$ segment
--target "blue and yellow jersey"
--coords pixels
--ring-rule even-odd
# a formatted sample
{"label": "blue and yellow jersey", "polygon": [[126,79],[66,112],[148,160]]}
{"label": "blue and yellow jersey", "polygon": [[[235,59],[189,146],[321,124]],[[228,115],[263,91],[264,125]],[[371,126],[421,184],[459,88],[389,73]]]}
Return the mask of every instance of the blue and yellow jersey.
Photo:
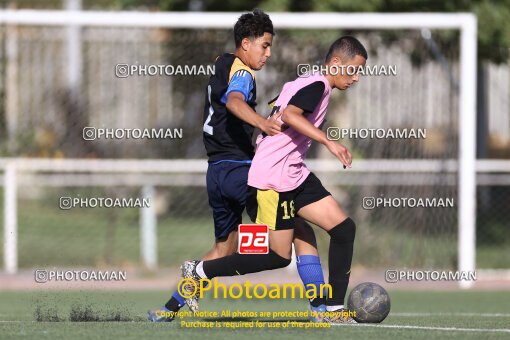
{"label": "blue and yellow jersey", "polygon": [[217,58],[215,65],[215,74],[210,77],[205,100],[203,134],[204,142],[210,162],[214,162],[222,160],[252,160],[254,153],[254,148],[252,144],[252,138],[254,127],[236,117],[233,113],[229,112],[226,107],[227,96],[232,92],[240,92],[244,97],[247,104],[254,110],[256,105],[256,87],[254,71],[233,54],[225,54]]}

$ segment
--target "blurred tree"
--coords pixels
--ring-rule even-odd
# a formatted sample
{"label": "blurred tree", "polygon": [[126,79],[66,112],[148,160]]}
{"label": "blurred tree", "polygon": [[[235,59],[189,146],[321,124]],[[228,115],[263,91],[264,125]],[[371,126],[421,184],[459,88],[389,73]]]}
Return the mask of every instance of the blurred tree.
{"label": "blurred tree", "polygon": [[[215,11],[244,11],[259,7],[269,12],[281,11],[294,12],[378,12],[382,13],[397,12],[472,12],[478,16],[478,36],[479,46],[478,51],[480,59],[493,61],[499,63],[507,61],[509,57],[510,45],[510,18],[510,0],[458,0],[448,1],[426,0],[368,0],[364,1],[340,0],[312,0],[308,1],[296,0],[247,0],[242,2],[234,0],[109,0],[124,9],[143,6],[153,9],[168,11],[185,11],[192,10]],[[444,33],[438,39],[441,44],[450,45],[453,41],[458,39],[457,35],[449,33]],[[389,41],[395,40],[389,37]]]}
{"label": "blurred tree", "polygon": [[[246,0],[242,1],[232,0],[83,0],[83,9],[121,9],[126,10],[141,9],[167,11],[246,11],[258,7],[270,12],[280,11],[291,12],[381,12],[471,12],[476,14],[478,18],[478,36],[479,46],[478,51],[480,59],[493,61],[499,63],[507,61],[510,55],[510,24],[510,0],[456,0],[448,1],[426,0],[369,0],[363,1],[341,0],[312,0],[308,1],[296,0]],[[0,0],[0,3],[4,9],[13,3],[18,8],[56,9],[62,7],[63,0]],[[440,43],[447,45],[451,44],[458,36],[447,34],[439,37]],[[390,35],[389,42],[393,40]]]}

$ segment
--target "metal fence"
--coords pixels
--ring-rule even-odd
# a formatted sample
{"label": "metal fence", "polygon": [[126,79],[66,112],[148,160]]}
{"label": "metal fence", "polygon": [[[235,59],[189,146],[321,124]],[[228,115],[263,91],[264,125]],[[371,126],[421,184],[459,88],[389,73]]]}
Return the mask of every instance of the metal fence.
{"label": "metal fence", "polygon": [[[67,26],[6,25],[0,29],[3,45],[1,57],[2,97],[0,101],[5,125],[1,127],[0,144],[1,156],[86,159],[192,159],[205,157],[201,139],[206,76],[133,76],[126,78],[116,76],[116,65],[211,65],[218,54],[233,50],[232,32],[224,28],[186,29]],[[458,201],[458,168],[451,172],[446,164],[457,163],[459,148],[459,47],[456,43],[440,51],[444,59],[439,60],[420,31],[399,31],[400,38],[389,43],[385,31],[350,31],[365,43],[369,51],[369,64],[397,65],[397,77],[365,77],[352,89],[334,95],[328,113],[328,125],[353,128],[427,128],[427,138],[419,140],[353,139],[344,141],[355,154],[355,162],[366,160],[377,170],[380,159],[399,159],[402,170],[375,174],[369,168],[359,173],[347,174],[316,168],[317,172],[334,195],[354,216],[360,227],[356,260],[362,266],[381,266],[397,263],[402,266],[453,268],[457,266],[458,227],[457,208],[424,210],[420,208],[367,210],[361,206],[364,197],[421,196],[446,196]],[[18,180],[19,248],[20,266],[81,264],[88,265],[140,263],[139,210],[78,209],[67,213],[58,209],[58,197],[68,195],[137,195],[142,185],[152,184],[156,189],[155,199],[158,205],[158,259],[161,266],[177,265],[184,256],[200,255],[212,243],[211,214],[207,204],[202,171],[191,175],[185,171],[169,176],[161,172],[145,178],[115,170],[107,174],[90,171],[39,171],[20,174]],[[296,64],[320,62],[332,41],[343,33],[339,30],[299,29],[279,29],[275,38],[272,58],[264,70],[257,72],[258,112],[267,113],[266,102],[277,94],[283,83],[296,77]],[[479,174],[477,224],[478,263],[484,267],[508,267],[509,263],[496,255],[510,243],[507,229],[509,187],[508,170]],[[508,65],[485,65],[487,75],[487,157],[496,156],[510,143]],[[176,140],[83,140],[83,129],[87,126],[102,128],[183,128],[184,137]],[[438,167],[426,174],[411,167],[424,159],[435,161]],[[311,159],[326,160],[330,157],[324,149],[315,144],[309,155]],[[189,246],[189,236],[194,238],[196,249]],[[320,248],[325,249],[324,238],[320,236]]]}

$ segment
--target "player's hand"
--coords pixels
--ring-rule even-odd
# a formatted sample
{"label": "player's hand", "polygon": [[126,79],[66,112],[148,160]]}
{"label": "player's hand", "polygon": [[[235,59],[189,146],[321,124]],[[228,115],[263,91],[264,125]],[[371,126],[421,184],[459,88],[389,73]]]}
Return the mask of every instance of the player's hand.
{"label": "player's hand", "polygon": [[[276,122],[283,114],[283,111],[281,111],[277,113],[272,117]],[[282,122],[280,126],[282,132],[289,128],[290,127],[286,124]]]}
{"label": "player's hand", "polygon": [[349,167],[351,167],[352,161],[352,155],[348,149],[344,146],[342,144],[331,141],[325,145],[327,146],[327,147],[330,152],[336,157],[337,157],[344,166],[344,168]]}
{"label": "player's hand", "polygon": [[280,112],[267,119],[263,120],[259,128],[267,135],[272,136],[277,134],[284,130],[284,128],[282,128],[282,123],[278,121],[278,119],[281,115],[282,113]]}

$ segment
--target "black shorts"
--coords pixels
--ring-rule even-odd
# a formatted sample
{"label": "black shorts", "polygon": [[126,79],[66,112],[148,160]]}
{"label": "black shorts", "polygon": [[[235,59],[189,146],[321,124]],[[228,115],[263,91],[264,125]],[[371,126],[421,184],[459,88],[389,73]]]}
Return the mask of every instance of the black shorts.
{"label": "black shorts", "polygon": [[294,190],[283,192],[277,192],[273,190],[263,190],[248,186],[248,192],[246,202],[246,209],[249,216],[254,223],[268,225],[270,230],[282,230],[294,228],[294,219],[298,212],[301,208],[331,195],[323,186],[319,179],[311,172],[304,182]]}

